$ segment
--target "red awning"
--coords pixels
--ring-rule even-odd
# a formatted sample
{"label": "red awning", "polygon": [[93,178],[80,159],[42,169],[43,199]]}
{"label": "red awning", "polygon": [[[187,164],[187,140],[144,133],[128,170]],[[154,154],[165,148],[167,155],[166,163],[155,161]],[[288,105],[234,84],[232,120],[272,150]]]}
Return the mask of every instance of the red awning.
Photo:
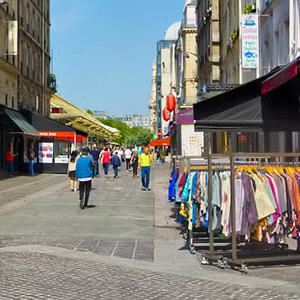
{"label": "red awning", "polygon": [[150,146],[170,146],[170,143],[171,139],[169,136],[168,138],[160,139],[155,140],[151,141]]}

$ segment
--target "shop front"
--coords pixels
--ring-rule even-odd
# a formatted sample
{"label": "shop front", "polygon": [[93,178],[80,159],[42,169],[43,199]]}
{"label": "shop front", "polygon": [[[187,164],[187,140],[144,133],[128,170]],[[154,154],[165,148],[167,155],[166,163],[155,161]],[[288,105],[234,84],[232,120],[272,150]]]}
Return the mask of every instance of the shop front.
{"label": "shop front", "polygon": [[80,149],[86,145],[87,135],[84,133],[75,129],[33,112],[27,111],[23,111],[23,113],[34,127],[38,130],[41,138],[37,146],[37,171],[43,173],[43,172],[50,173],[67,173],[68,161],[71,151]]}
{"label": "shop front", "polygon": [[21,113],[15,110],[4,107],[5,106],[0,105],[0,170],[4,170],[6,167],[5,156],[7,151],[9,147],[11,147],[12,153],[16,154],[14,161],[14,170],[27,173],[28,171],[28,153],[30,148],[36,151],[37,149],[37,144],[41,137],[37,130],[27,121]]}

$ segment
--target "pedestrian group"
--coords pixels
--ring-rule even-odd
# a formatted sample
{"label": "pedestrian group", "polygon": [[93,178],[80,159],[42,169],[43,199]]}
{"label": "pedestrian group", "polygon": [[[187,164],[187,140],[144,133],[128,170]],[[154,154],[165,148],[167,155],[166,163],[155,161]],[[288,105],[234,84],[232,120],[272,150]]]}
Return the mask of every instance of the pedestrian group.
{"label": "pedestrian group", "polygon": [[[149,191],[150,174],[151,164],[153,162],[153,158],[149,148],[141,149],[119,148],[111,149],[104,147],[100,152],[95,145],[91,151],[87,148],[82,149],[80,153],[73,151],[69,160],[68,169],[68,174],[70,181],[70,187],[71,191],[77,191],[77,180],[79,183],[79,205],[81,209],[88,207],[89,197],[92,185],[92,178],[99,176],[99,165],[102,165],[105,178],[106,180],[108,178],[109,168],[110,164],[114,172],[114,178],[117,178],[119,170],[123,162],[125,162],[127,172],[132,172],[134,178],[138,178],[138,169],[141,173],[142,190]],[[158,161],[162,164],[160,153],[156,151],[156,162]]]}

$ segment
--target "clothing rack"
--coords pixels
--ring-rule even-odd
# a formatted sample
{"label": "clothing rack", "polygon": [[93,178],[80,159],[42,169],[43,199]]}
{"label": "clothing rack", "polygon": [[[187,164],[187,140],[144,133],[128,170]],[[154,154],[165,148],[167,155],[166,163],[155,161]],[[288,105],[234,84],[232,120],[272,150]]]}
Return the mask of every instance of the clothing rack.
{"label": "clothing rack", "polygon": [[[214,251],[221,244],[216,244],[214,234],[212,228],[212,221],[213,217],[212,208],[212,175],[214,168],[223,167],[227,167],[229,171],[236,170],[236,167],[247,166],[251,165],[264,166],[294,167],[299,166],[299,162],[274,162],[236,161],[240,158],[273,158],[285,158],[289,157],[298,158],[300,157],[300,153],[236,153],[212,154],[208,148],[209,152],[200,157],[183,157],[178,160],[180,169],[180,161],[184,161],[184,166],[188,172],[192,170],[208,170],[208,193],[209,223],[208,233],[209,241],[209,252],[204,252],[202,255],[202,262],[211,264],[218,263],[218,267],[225,268],[229,265],[232,267],[239,267],[243,273],[247,272],[247,265],[250,264],[284,264],[282,263],[300,262],[300,256],[299,252],[300,246],[300,242],[298,239],[298,245],[297,252],[290,254],[283,248],[280,255],[272,256],[268,255],[268,251],[264,251],[262,256],[259,252],[253,257],[247,257],[248,251],[244,257],[238,256],[238,245],[236,232],[235,197],[235,193],[234,176],[235,172],[231,172],[230,180],[231,200],[231,205],[230,210],[232,229],[231,239],[228,239],[226,242],[231,244],[230,251],[228,251],[228,245],[225,243],[223,252]],[[189,244],[191,253],[195,253],[194,240],[194,233],[192,229],[188,231]],[[188,160],[191,158],[197,158],[206,159],[199,165],[193,166]],[[212,163],[214,159],[227,159],[231,162],[222,164],[216,163]],[[272,245],[268,245],[260,244],[267,250],[272,250]],[[202,240],[206,241],[207,237]]]}

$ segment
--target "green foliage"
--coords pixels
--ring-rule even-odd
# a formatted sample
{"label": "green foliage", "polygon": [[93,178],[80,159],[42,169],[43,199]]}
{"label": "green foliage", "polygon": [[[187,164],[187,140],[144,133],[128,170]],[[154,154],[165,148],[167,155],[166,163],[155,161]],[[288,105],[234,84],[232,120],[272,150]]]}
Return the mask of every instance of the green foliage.
{"label": "green foliage", "polygon": [[120,136],[114,140],[116,142],[122,145],[128,146],[130,147],[139,146],[144,147],[148,144],[149,144],[152,138],[152,135],[149,129],[144,128],[140,127],[135,127],[131,128],[121,121],[113,119],[104,119],[98,118],[100,122],[111,127],[118,129],[120,132]]}
{"label": "green foliage", "polygon": [[247,14],[251,13],[252,8],[252,4],[248,5],[246,5],[243,10],[243,14]]}
{"label": "green foliage", "polygon": [[231,32],[230,40],[232,43],[236,41],[237,40],[239,35],[239,31],[235,31]]}
{"label": "green foliage", "polygon": [[86,112],[92,116],[93,116],[93,112],[89,109],[87,109]]}
{"label": "green foliage", "polygon": [[48,88],[49,88],[55,93],[57,92],[57,88],[56,77],[54,74],[48,74],[47,80],[47,84]]}

